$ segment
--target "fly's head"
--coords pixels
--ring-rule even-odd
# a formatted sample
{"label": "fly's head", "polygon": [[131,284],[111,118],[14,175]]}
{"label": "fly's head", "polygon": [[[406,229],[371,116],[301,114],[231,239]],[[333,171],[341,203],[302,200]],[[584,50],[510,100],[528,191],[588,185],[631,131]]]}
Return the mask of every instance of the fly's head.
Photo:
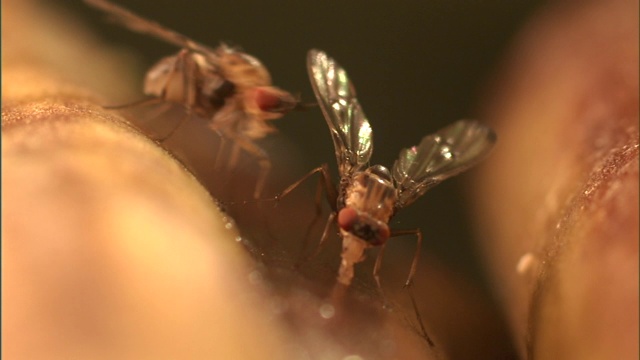
{"label": "fly's head", "polygon": [[253,115],[263,120],[268,120],[280,118],[287,113],[298,108],[300,101],[290,93],[272,86],[263,86],[259,87],[255,87],[245,90],[242,94],[242,99],[244,106],[245,112]]}
{"label": "fly's head", "polygon": [[298,108],[300,101],[290,93],[272,86],[269,72],[259,60],[243,52],[232,49],[223,44],[219,48],[217,52],[219,56],[217,62],[220,72],[227,81],[233,84],[244,112],[251,115],[256,119],[265,120],[276,119],[293,110]]}
{"label": "fly's head", "polygon": [[374,246],[378,246],[384,244],[390,235],[390,230],[388,224],[382,221],[378,220],[366,213],[358,211],[356,208],[350,206],[346,206],[339,211],[337,220],[341,233],[347,233],[356,237],[362,240],[369,245]]}
{"label": "fly's head", "polygon": [[381,245],[387,240],[390,234],[388,223],[393,211],[396,198],[396,194],[389,171],[385,167],[376,165],[354,175],[345,192],[346,196],[345,205],[338,213],[338,224],[341,230],[350,233],[372,245]]}

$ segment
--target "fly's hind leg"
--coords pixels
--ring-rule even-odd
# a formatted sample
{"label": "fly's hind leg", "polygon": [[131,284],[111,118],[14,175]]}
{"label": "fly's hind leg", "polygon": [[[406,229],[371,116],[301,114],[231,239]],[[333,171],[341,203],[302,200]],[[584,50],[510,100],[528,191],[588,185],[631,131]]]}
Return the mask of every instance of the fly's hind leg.
{"label": "fly's hind leg", "polygon": [[[188,49],[182,49],[175,57],[175,59],[166,59],[166,65],[162,61],[153,68],[156,69],[165,66],[169,67],[168,74],[165,81],[160,90],[161,97],[168,102],[184,105],[185,113],[177,124],[166,134],[156,140],[161,143],[172,136],[193,114],[193,109],[197,106],[199,66],[193,58],[193,54]],[[146,91],[152,91],[149,87]]]}
{"label": "fly's hind leg", "polygon": [[[176,125],[171,128],[167,133],[155,139],[157,141],[161,143],[172,136],[193,114],[193,109],[199,106],[197,102],[198,94],[198,88],[199,66],[193,58],[193,53],[186,49],[182,49],[179,53],[174,56],[165,58],[161,60],[149,70],[145,82],[144,91],[148,94],[153,94],[170,106],[183,105],[185,113]],[[155,115],[157,117],[171,108],[167,108]]]}
{"label": "fly's hind leg", "polygon": [[101,106],[105,109],[112,110],[117,110],[129,108],[142,106],[151,105],[163,102],[164,100],[161,98],[154,97],[150,98],[147,98],[135,101],[134,102],[125,104],[117,105]]}
{"label": "fly's hind leg", "polygon": [[[413,278],[416,272],[419,259],[423,236],[420,229],[413,229],[411,230],[392,230],[389,238],[406,235],[415,235],[417,240],[416,245],[416,250],[407,279],[403,287],[407,290],[421,331],[423,336],[430,346],[434,347],[434,343],[428,334],[425,327],[414,296],[411,290],[411,286],[413,282]],[[375,263],[373,275],[379,290],[381,294],[383,294],[378,273],[381,266],[382,259],[386,243],[381,248]],[[384,301],[384,295],[382,295],[383,299]]]}
{"label": "fly's hind leg", "polygon": [[[157,104],[161,104],[160,111],[156,111],[152,114],[148,114],[148,118],[157,118],[169,111],[174,105],[182,105],[185,109],[185,114],[175,126],[165,135],[158,137],[151,137],[157,142],[162,143],[174,134],[177,129],[183,125],[192,114],[192,109],[199,105],[197,104],[198,88],[198,74],[199,70],[198,65],[193,58],[193,54],[189,50],[183,49],[176,56],[163,59],[150,70],[145,83],[145,93],[149,94],[153,94],[157,97],[146,99],[127,104],[112,106],[105,106],[106,109],[120,109]],[[160,74],[155,76],[164,76],[163,82],[153,82],[155,72]]]}
{"label": "fly's hind leg", "polygon": [[[392,230],[389,239],[400,236],[407,235],[415,235],[417,239],[417,245],[416,250],[410,269],[408,277],[404,285],[405,289],[411,286],[417,267],[419,259],[420,252],[422,244],[422,234],[420,229],[414,229],[412,230]],[[379,270],[381,266],[383,256],[385,248],[387,243],[384,243],[381,248],[379,252],[375,263],[373,272],[373,276],[381,293],[382,293],[381,283],[379,277]]]}
{"label": "fly's hind leg", "polygon": [[[123,109],[129,107],[133,107],[158,104],[160,106],[151,113],[147,113],[145,117],[155,119],[170,111],[175,104],[167,102],[160,98],[153,98],[128,104],[116,106],[104,107],[106,109]],[[148,134],[148,131],[142,131],[138,125],[133,125],[141,131],[147,134],[148,137],[161,144],[173,135],[173,134],[186,119],[190,117],[190,113],[187,111],[180,121],[180,123],[171,130],[168,134],[160,136],[155,136],[157,133]]]}
{"label": "fly's hind leg", "polygon": [[420,252],[422,244],[422,240],[423,238],[420,229],[414,229],[410,230],[392,230],[389,238],[396,237],[406,235],[415,235],[417,240],[416,245],[416,251],[413,259],[408,277],[403,287],[410,287],[412,284],[413,278],[415,274],[419,260]]}
{"label": "fly's hind leg", "polygon": [[166,134],[158,138],[153,139],[160,143],[163,143],[168,139],[189,119],[191,115],[191,113],[188,108],[185,113],[181,118],[181,119],[178,124],[174,127]]}

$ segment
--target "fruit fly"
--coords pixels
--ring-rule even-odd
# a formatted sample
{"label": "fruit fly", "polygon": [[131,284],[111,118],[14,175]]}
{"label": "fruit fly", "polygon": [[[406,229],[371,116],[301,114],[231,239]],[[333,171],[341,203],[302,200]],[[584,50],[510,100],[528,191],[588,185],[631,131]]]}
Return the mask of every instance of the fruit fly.
{"label": "fruit fly", "polygon": [[[324,180],[323,184],[333,211],[330,220],[336,220],[343,240],[342,260],[337,281],[348,286],[353,278],[353,266],[364,259],[364,250],[374,246],[385,246],[389,238],[400,235],[415,234],[420,244],[422,237],[420,230],[390,230],[388,222],[401,209],[409,205],[437,184],[472,167],[485,157],[495,144],[496,136],[491,129],[473,120],[460,120],[422,139],[418,146],[403,149],[390,171],[382,165],[367,166],[373,150],[372,129],[357,99],[355,89],[344,69],[324,52],[312,49],[307,56],[307,67],[313,89],[330,130],[334,144],[340,178],[339,188],[331,185],[326,165],[319,167],[285,190],[284,195],[311,174],[320,172]],[[407,286],[415,273],[418,257],[416,253],[407,282]],[[379,255],[375,269],[377,275],[381,257]]]}
{"label": "fruit fly", "polygon": [[256,198],[260,195],[271,166],[269,156],[254,142],[277,130],[267,121],[279,118],[288,112],[301,107],[300,101],[289,93],[272,86],[270,74],[260,61],[248,54],[223,44],[215,48],[211,48],[194,41],[153,21],[147,20],[119,6],[104,0],[84,0],[87,4],[105,12],[114,20],[133,31],[150,35],[182,48],[178,53],[161,59],[147,72],[144,82],[144,93],[153,98],[137,103],[174,103],[185,107],[187,114],[165,138],[169,137],[191,114],[207,119],[210,127],[224,138],[231,140],[234,145],[229,162],[230,169],[235,166],[239,150],[243,150],[257,159],[260,169],[254,193]]}
{"label": "fruit fly", "polygon": [[334,144],[340,178],[339,186],[335,187],[331,182],[326,163],[315,169],[284,190],[275,200],[283,197],[316,172],[321,175],[317,200],[320,201],[320,191],[324,189],[332,211],[326,224],[318,249],[326,239],[329,227],[336,221],[342,241],[341,262],[336,282],[344,287],[351,285],[354,274],[354,265],[364,260],[365,250],[377,246],[381,247],[374,266],[373,275],[379,289],[381,289],[378,273],[385,247],[389,238],[402,235],[416,235],[417,247],[405,285],[410,286],[417,267],[422,238],[420,229],[406,230],[392,230],[389,226],[390,219],[401,209],[411,204],[428,190],[444,180],[471,168],[487,155],[496,141],[496,135],[491,129],[473,120],[460,120],[430,135],[425,136],[417,146],[403,149],[391,170],[379,165],[368,166],[373,147],[371,127],[357,99],[355,89],[344,69],[324,52],[317,50],[310,50],[307,59],[307,67],[313,89],[330,131]]}

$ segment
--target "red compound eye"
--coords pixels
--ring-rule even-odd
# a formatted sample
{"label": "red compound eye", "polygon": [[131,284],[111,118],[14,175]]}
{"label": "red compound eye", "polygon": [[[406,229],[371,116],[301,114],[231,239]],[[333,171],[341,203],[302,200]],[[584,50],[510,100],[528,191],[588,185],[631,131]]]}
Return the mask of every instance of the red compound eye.
{"label": "red compound eye", "polygon": [[282,101],[281,97],[277,94],[273,92],[269,91],[265,89],[256,89],[254,99],[256,104],[261,111],[268,112],[276,112],[282,109]]}
{"label": "red compound eye", "polygon": [[359,216],[357,211],[350,207],[346,207],[341,209],[338,215],[338,224],[340,228],[346,231],[350,231],[358,220]]}
{"label": "red compound eye", "polygon": [[390,230],[388,226],[386,224],[380,223],[379,226],[376,237],[370,241],[373,245],[381,245],[386,242],[390,235]]}

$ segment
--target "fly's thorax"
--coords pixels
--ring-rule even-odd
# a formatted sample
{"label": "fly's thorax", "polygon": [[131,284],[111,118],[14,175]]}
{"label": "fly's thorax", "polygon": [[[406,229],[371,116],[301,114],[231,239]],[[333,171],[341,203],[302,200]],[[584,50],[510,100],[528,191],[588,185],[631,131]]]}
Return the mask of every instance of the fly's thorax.
{"label": "fly's thorax", "polygon": [[364,171],[355,173],[345,187],[345,206],[353,208],[361,213],[367,214],[373,218],[383,222],[387,223],[393,214],[394,205],[396,201],[396,193],[390,173],[384,166],[377,165],[368,168]]}
{"label": "fly's thorax", "polygon": [[209,117],[224,105],[226,99],[230,97],[235,91],[235,86],[221,76],[214,65],[202,55],[183,49],[175,55],[166,57],[157,62],[147,73],[144,84],[144,90],[145,94],[159,97],[166,101],[184,105],[188,107],[197,114],[204,117]]}
{"label": "fly's thorax", "polygon": [[236,85],[241,91],[258,86],[271,86],[271,78],[269,73],[265,67],[255,58],[247,54],[226,48],[219,52],[218,66],[224,77]]}
{"label": "fly's thorax", "polygon": [[355,173],[347,183],[344,191],[345,199],[345,206],[340,209],[338,215],[338,224],[341,230],[347,232],[372,245],[381,245],[388,239],[390,232],[388,225],[389,220],[393,213],[396,195],[389,171],[381,166],[372,166],[364,171]]}

